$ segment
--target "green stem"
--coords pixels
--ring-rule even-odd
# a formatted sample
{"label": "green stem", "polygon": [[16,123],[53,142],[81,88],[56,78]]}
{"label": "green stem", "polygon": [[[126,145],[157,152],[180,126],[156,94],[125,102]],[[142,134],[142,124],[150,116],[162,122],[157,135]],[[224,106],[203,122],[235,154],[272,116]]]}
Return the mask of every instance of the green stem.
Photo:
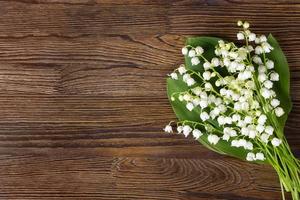
{"label": "green stem", "polygon": [[265,146],[265,150],[267,153],[269,163],[270,163],[277,173],[279,177],[281,188],[282,195],[282,199],[285,200],[285,197],[284,192],[290,192],[293,200],[300,200],[300,174],[299,159],[298,159],[294,156],[290,150],[290,148],[287,143],[285,138],[283,138],[283,142],[280,146],[276,147],[269,146],[267,145]]}
{"label": "green stem", "polygon": [[282,196],[282,200],[285,200],[285,194],[282,181],[283,180],[279,179],[280,181],[281,190]]}

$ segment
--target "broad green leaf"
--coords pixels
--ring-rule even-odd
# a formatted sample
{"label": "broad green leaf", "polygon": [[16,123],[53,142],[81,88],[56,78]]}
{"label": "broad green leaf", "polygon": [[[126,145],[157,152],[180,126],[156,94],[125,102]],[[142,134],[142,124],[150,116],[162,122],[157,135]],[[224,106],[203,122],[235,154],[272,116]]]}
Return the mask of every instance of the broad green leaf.
{"label": "broad green leaf", "polygon": [[[171,101],[171,96],[173,93],[185,91],[189,89],[187,85],[182,81],[182,77],[180,76],[179,80],[167,79],[168,95],[170,102],[175,113],[177,117],[180,121],[184,120],[188,120],[197,122],[201,122],[200,115],[200,109],[195,109],[192,111],[188,111],[184,102],[180,102],[176,97],[175,101]],[[280,75],[287,73],[288,77],[281,79],[277,87],[281,92],[282,88],[282,81],[285,81],[287,86],[283,86],[286,92],[280,95],[280,101],[288,100],[283,107],[288,114],[291,108],[289,96],[289,73],[288,68],[286,69],[277,70],[278,66],[287,66],[286,60],[279,46],[274,38],[269,37],[270,43],[275,49],[267,56],[275,62],[276,70]],[[216,152],[234,157],[245,160],[246,156],[249,151],[242,148],[231,147],[230,142],[220,140],[217,145],[212,145],[208,142],[207,138],[208,134],[204,134],[198,141],[208,148]],[[214,50],[220,38],[212,37],[195,37],[193,38],[188,38],[186,44],[186,45],[194,47],[201,46],[204,50],[203,56],[209,61],[215,56]],[[193,66],[191,63],[191,58],[185,55],[185,64],[187,69],[191,69],[198,72],[203,72],[203,60],[199,65]],[[217,124],[217,122],[213,120],[209,121],[214,124]],[[197,79],[198,84],[201,84],[201,80]],[[255,163],[266,163],[267,161],[264,162],[258,161]],[[283,127],[287,116],[284,118]],[[224,72],[220,71],[218,72],[223,75]],[[279,57],[283,57],[285,59],[279,59]]]}
{"label": "broad green leaf", "polygon": [[283,134],[283,130],[290,111],[291,111],[292,105],[290,97],[290,75],[288,63],[286,58],[278,43],[274,37],[270,34],[268,37],[268,41],[270,45],[274,48],[270,53],[266,54],[266,57],[274,61],[274,65],[275,71],[279,74],[279,78],[280,77],[278,82],[274,82],[274,89],[276,93],[278,99],[280,100],[281,104],[280,106],[284,109],[285,113],[282,117],[278,118],[279,130],[280,128],[281,134]]}
{"label": "broad green leaf", "polygon": [[[184,102],[180,102],[176,97],[175,101],[171,101],[171,96],[173,93],[186,91],[188,88],[186,84],[181,80],[173,80],[169,78],[167,80],[167,90],[169,99],[173,109],[177,117],[180,121],[183,120],[187,120],[199,122],[201,121],[200,116],[200,111],[195,109],[193,111],[189,111],[187,110]],[[242,148],[231,147],[230,143],[222,140],[221,139],[217,145],[212,145],[208,142],[207,138],[207,134],[202,135],[198,141],[208,148],[212,150],[221,154],[225,154],[234,157],[244,160],[245,160],[248,151]]]}

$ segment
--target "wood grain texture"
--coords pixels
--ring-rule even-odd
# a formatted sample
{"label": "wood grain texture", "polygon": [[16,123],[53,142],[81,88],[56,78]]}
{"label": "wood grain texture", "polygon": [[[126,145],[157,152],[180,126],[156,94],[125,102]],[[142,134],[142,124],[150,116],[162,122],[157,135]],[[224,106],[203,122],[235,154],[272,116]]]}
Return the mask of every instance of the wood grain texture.
{"label": "wood grain texture", "polygon": [[236,31],[235,22],[239,19],[248,19],[253,25],[253,30],[258,33],[272,33],[280,42],[289,62],[291,71],[291,89],[293,104],[293,109],[288,120],[285,132],[296,155],[300,158],[300,116],[300,3],[290,0],[267,1],[223,0],[186,0],[166,1],[152,0],[148,1],[138,0],[113,1],[108,0],[0,0],[0,191],[0,199],[58,199],[151,200],[280,200],[280,188],[275,172],[268,166],[247,163],[211,152],[191,139],[187,139],[179,135],[170,135],[162,133],[163,124],[175,118],[166,96],[165,76],[182,61],[180,49],[188,35],[212,35],[234,40]]}

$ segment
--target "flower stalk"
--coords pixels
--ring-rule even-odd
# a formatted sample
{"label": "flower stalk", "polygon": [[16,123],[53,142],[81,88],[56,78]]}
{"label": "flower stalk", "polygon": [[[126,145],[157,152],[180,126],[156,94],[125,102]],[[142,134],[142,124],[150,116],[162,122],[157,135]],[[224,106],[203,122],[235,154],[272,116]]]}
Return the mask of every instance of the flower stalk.
{"label": "flower stalk", "polygon": [[284,192],[290,192],[293,199],[294,200],[299,200],[300,188],[300,163],[299,159],[296,158],[291,151],[289,146],[285,138],[281,141],[283,141],[282,145],[274,149],[270,149],[269,147],[266,147],[266,152],[268,152],[267,160],[272,166],[278,174],[282,192],[282,199],[286,199],[285,198]]}

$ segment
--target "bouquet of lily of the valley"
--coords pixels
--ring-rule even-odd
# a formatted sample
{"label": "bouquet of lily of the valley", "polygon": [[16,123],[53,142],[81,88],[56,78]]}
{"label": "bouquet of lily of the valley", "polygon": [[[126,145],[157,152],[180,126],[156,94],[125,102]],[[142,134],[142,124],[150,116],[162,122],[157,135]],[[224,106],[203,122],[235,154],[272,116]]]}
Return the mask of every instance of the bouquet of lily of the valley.
{"label": "bouquet of lily of the valley", "polygon": [[179,120],[177,123],[171,122],[163,129],[169,133],[173,132],[174,126],[177,125],[177,132],[186,136],[190,135],[208,148],[216,152],[252,162],[271,164],[278,174],[282,192],[282,198],[285,199],[284,190],[291,193],[294,200],[299,200],[300,186],[300,162],[293,154],[284,135],[284,126],[292,106],[290,98],[290,77],[288,63],[279,45],[273,36],[257,35],[249,30],[249,22],[238,21],[237,25],[243,28],[237,35],[237,39],[243,41],[245,45],[238,45],[232,42],[228,42],[216,37],[203,37],[187,38],[186,46],[181,49],[186,61],[172,72],[167,80],[168,96],[173,109]]}

